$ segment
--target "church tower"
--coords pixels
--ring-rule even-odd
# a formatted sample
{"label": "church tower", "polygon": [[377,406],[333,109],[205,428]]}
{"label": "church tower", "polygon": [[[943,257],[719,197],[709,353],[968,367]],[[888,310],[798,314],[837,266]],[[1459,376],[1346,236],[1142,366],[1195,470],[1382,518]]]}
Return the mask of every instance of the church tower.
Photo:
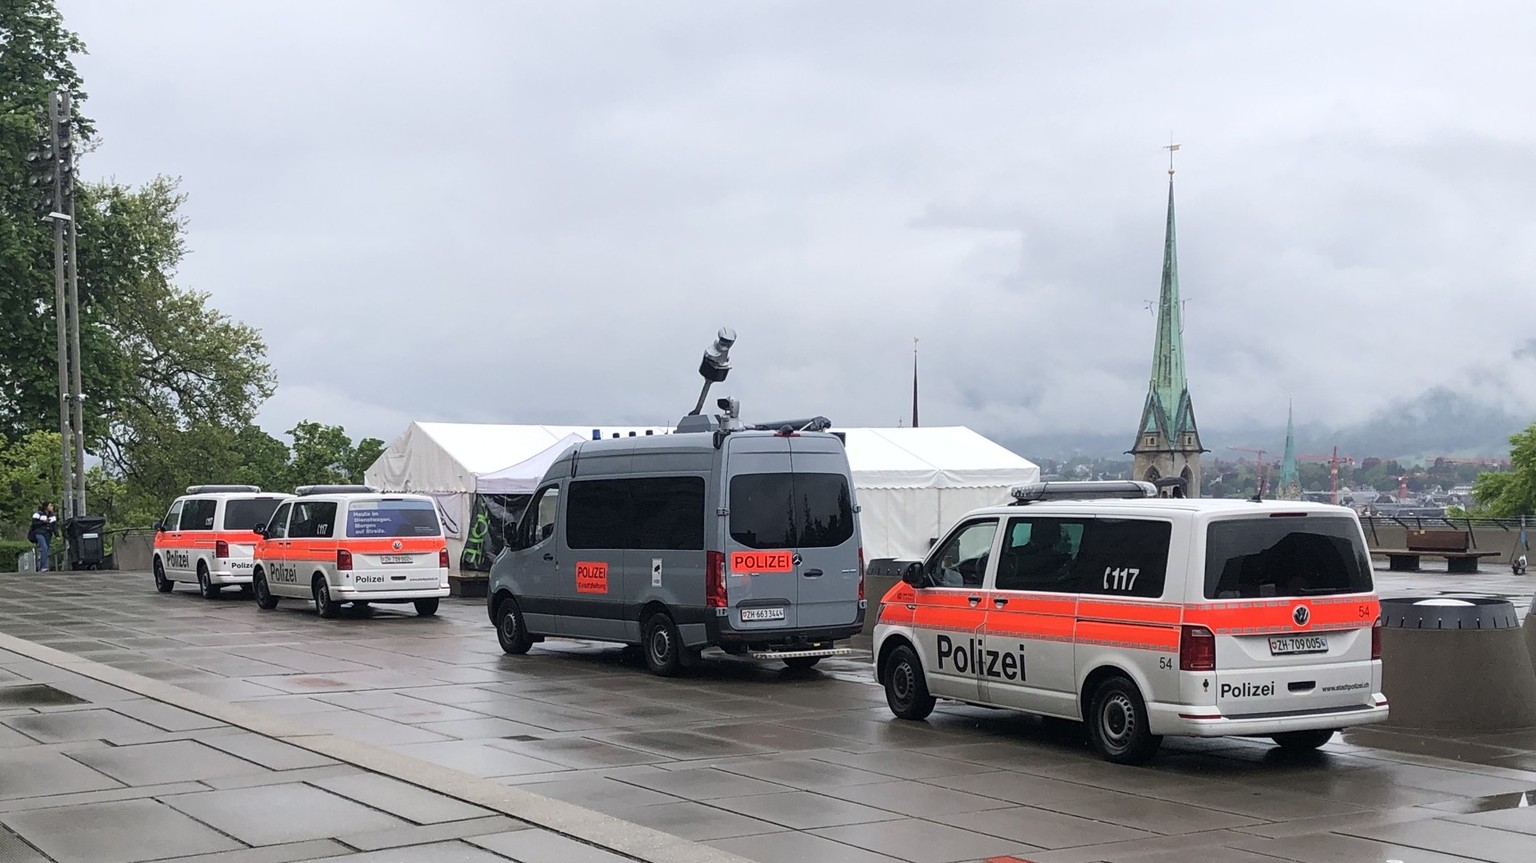
{"label": "church tower", "polygon": [[1200,455],[1207,451],[1202,447],[1185,375],[1177,265],[1172,155],[1178,145],[1170,145],[1169,192],[1162,278],[1157,313],[1157,329],[1149,388],[1135,444],[1128,452],[1134,456],[1134,478],[1151,481],[1172,477],[1183,478],[1187,497],[1200,496]]}
{"label": "church tower", "polygon": [[1281,466],[1279,487],[1275,496],[1280,499],[1291,500],[1302,500],[1302,494],[1295,450],[1293,412],[1293,407],[1288,407],[1288,419],[1284,453]]}

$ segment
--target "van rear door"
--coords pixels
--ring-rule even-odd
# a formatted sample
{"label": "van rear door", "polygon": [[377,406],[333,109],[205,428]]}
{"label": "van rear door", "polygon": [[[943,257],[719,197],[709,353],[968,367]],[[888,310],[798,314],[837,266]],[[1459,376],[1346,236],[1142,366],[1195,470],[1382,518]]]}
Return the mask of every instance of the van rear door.
{"label": "van rear door", "polygon": [[727,516],[723,550],[726,578],[726,597],[730,628],[739,631],[763,631],[771,638],[773,631],[800,627],[798,610],[799,588],[795,562],[796,527],[792,512],[794,490],[789,438],[747,433],[729,436],[724,467]]}
{"label": "van rear door", "polygon": [[1372,661],[1372,630],[1380,609],[1373,590],[1370,561],[1358,522],[1350,516],[1303,512],[1275,512],[1263,517],[1217,520],[1207,526],[1203,598],[1186,616],[1186,622],[1206,626],[1216,635],[1215,691],[1218,708],[1227,716],[1302,713],[1368,707],[1380,688],[1378,667]]}
{"label": "van rear door", "polygon": [[844,626],[853,623],[858,615],[860,538],[857,526],[849,466],[842,443],[833,436],[816,434],[790,438],[794,490],[793,511],[796,516],[797,540],[793,548],[798,580],[799,626],[806,627]]}
{"label": "van rear door", "polygon": [[393,497],[348,501],[346,512],[346,547],[352,560],[352,584],[362,593],[437,589],[445,577],[440,565],[445,542],[434,503],[429,500]]}

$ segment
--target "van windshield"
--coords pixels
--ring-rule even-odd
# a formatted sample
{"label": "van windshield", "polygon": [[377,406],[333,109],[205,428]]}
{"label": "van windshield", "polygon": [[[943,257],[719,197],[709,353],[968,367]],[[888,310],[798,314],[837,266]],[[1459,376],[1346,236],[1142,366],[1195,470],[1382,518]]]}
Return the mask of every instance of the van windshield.
{"label": "van windshield", "polygon": [[1207,599],[1297,597],[1372,591],[1371,566],[1360,539],[1359,530],[1352,519],[1333,516],[1306,516],[1216,521],[1208,527],[1204,594]]}
{"label": "van windshield", "polygon": [[232,531],[252,531],[256,525],[268,522],[278,505],[282,502],[282,498],[270,497],[272,498],[232,499],[226,502],[224,521],[224,529]]}
{"label": "van windshield", "polygon": [[384,499],[373,501],[356,501],[349,504],[347,513],[348,536],[355,538],[366,537],[396,537],[437,536],[441,534],[441,527],[433,502],[421,500],[394,500]]}
{"label": "van windshield", "polygon": [[851,495],[846,478],[839,474],[803,473],[736,474],[730,482],[730,534],[734,541],[749,548],[766,549],[837,547],[853,537],[854,519]]}

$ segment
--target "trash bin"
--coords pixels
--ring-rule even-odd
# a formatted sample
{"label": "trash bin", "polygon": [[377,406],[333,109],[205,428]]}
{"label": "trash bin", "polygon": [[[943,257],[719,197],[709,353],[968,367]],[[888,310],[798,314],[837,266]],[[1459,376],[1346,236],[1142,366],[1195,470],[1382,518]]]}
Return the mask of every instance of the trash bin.
{"label": "trash bin", "polygon": [[66,555],[72,570],[100,569],[104,561],[104,532],[105,518],[98,516],[76,516],[65,521]]}
{"label": "trash bin", "polygon": [[1385,599],[1381,600],[1383,689],[1390,706],[1388,725],[1420,729],[1489,730],[1518,729],[1536,726],[1536,675],[1514,604],[1496,597],[1444,596]]}

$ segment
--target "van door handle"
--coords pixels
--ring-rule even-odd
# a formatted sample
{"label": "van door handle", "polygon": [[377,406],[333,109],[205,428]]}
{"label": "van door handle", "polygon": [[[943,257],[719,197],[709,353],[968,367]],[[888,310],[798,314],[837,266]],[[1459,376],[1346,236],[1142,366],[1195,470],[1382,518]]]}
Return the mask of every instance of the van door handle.
{"label": "van door handle", "polygon": [[553,554],[547,552],[543,554],[543,561],[553,561],[554,559]]}
{"label": "van door handle", "polygon": [[823,575],[823,570],[819,569],[808,569],[802,573],[804,577],[811,578],[817,578]]}
{"label": "van door handle", "polygon": [[1008,598],[994,597],[993,602],[994,606],[1001,608],[1005,607],[1008,603]]}
{"label": "van door handle", "polygon": [[981,601],[981,597],[976,595],[968,596],[968,602],[970,606],[974,607],[978,605]]}

